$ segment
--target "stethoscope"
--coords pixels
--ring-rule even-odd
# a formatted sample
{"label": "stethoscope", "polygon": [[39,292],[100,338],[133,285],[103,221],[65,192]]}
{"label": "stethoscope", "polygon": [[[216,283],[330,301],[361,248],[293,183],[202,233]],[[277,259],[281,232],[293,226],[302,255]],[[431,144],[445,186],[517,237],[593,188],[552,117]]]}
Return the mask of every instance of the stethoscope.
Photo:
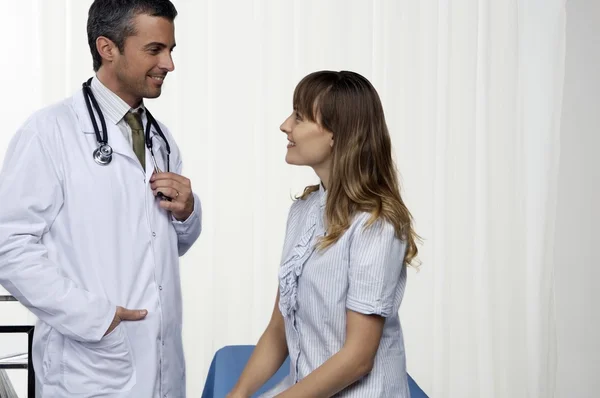
{"label": "stethoscope", "polygon": [[[91,89],[91,84],[92,78],[82,84],[85,101],[93,126],[98,146],[93,153],[94,160],[100,165],[106,165],[110,164],[112,160],[113,150],[108,144],[108,135],[104,117],[96,100]],[[165,143],[167,155],[167,171],[169,171],[170,163],[170,146],[159,125],[146,107],[145,112],[148,120],[145,131],[145,143],[150,152],[155,169],[159,171],[153,151],[152,142],[150,135],[151,127],[154,127],[156,131]],[[102,130],[102,136],[101,134],[92,108],[92,104],[100,120]]]}
{"label": "stethoscope", "polygon": [[[104,166],[110,164],[112,160],[113,151],[108,142],[108,136],[105,119],[93,94],[91,88],[92,77],[90,79],[82,84],[85,102],[92,122],[98,146],[93,152],[93,157],[96,163]],[[154,127],[156,131],[165,143],[167,156],[167,172],[170,172],[170,146],[159,125],[146,107],[145,112],[148,120],[145,131],[145,143],[150,152],[154,168],[156,172],[160,172],[153,151],[152,140],[150,135],[151,127]],[[92,104],[100,120],[102,130],[102,136],[101,134],[92,108]],[[158,192],[158,196],[162,199],[171,200],[160,192]]]}

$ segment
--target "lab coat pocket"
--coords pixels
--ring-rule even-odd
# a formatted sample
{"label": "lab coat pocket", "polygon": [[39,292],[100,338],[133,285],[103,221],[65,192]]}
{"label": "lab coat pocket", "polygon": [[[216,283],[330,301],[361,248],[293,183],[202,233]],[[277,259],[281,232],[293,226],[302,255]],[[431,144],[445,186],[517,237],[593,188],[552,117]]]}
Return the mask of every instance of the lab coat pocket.
{"label": "lab coat pocket", "polygon": [[80,342],[69,339],[65,339],[64,355],[63,359],[64,381],[65,388],[72,393],[86,393],[102,391],[104,393],[115,393],[129,391],[136,384],[136,377],[130,345],[123,324],[119,324],[112,332],[95,343],[88,343]]}

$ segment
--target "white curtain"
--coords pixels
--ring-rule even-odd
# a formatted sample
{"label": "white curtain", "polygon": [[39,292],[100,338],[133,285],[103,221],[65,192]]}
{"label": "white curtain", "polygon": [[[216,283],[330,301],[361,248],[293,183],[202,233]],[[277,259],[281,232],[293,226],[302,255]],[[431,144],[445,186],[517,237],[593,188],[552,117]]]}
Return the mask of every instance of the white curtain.
{"label": "white curtain", "polygon": [[[184,153],[185,173],[204,202],[204,233],[182,262],[184,302],[184,340],[188,369],[188,395],[200,396],[212,356],[219,347],[232,344],[254,344],[268,322],[275,298],[277,271],[290,196],[316,180],[311,170],[291,167],[284,163],[286,140],[277,128],[290,111],[293,86],[307,73],[321,69],[353,69],[369,78],[381,94],[402,180],[404,196],[424,240],[421,272],[409,272],[408,290],[401,309],[410,374],[433,397],[553,397],[557,362],[554,306],[553,247],[565,31],[565,0],[401,0],[191,1],[174,1],[180,13],[176,22],[175,72],[168,77],[162,97],[146,103],[171,129]],[[1,154],[18,125],[35,109],[71,94],[93,72],[84,29],[90,0],[21,1],[3,3],[5,13],[0,31],[11,51],[10,62],[0,63],[3,92]]]}

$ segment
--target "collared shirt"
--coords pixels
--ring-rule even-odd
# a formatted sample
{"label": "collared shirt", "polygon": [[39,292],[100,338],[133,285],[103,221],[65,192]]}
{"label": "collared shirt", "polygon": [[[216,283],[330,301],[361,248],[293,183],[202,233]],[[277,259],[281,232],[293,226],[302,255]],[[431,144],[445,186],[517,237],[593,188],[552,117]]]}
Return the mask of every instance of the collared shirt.
{"label": "collared shirt", "polygon": [[[129,111],[136,112],[140,110],[145,111],[145,108],[143,102],[136,108],[132,108],[122,99],[116,94],[109,89],[95,76],[92,80],[91,84],[95,97],[103,112],[106,120],[118,126],[124,136],[131,145],[132,143],[132,132],[124,117]],[[143,125],[146,126],[147,120],[145,112],[141,112]]]}
{"label": "collared shirt", "polygon": [[365,225],[371,214],[360,213],[355,216],[349,228],[336,243],[323,251],[316,250],[315,246],[319,238],[325,235],[325,213],[326,193],[322,186],[304,200],[297,200],[292,206],[289,214],[281,267],[279,272],[280,302],[279,308],[284,317],[286,337],[290,358],[290,373],[283,382],[262,397],[271,397],[287,389],[307,376],[339,351],[345,343],[347,309],[364,314],[374,314],[386,318],[382,335],[372,371],[336,396],[342,397],[379,398],[389,397],[400,398],[409,397],[403,338],[398,312],[406,284],[405,243],[397,238],[392,224],[379,220],[367,229]]}

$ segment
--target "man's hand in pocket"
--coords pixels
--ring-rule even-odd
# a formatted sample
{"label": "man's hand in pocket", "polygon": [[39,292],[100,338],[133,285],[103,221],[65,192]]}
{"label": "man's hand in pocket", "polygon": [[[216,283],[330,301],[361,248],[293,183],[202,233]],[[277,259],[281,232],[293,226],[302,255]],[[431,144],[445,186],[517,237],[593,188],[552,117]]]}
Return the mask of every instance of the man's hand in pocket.
{"label": "man's hand in pocket", "polygon": [[132,310],[124,308],[120,306],[117,306],[114,318],[104,335],[105,336],[112,332],[122,321],[138,321],[144,319],[147,314],[147,310]]}

